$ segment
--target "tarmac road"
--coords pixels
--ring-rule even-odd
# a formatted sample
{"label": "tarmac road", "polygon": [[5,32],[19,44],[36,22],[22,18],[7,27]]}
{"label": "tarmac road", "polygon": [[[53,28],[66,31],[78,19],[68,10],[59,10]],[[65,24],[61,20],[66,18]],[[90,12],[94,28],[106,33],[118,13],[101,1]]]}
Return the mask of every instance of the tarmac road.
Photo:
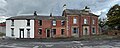
{"label": "tarmac road", "polygon": [[18,40],[10,39],[3,39],[5,40],[0,40],[0,48],[120,48],[120,40],[102,40],[96,41],[98,40],[84,41],[57,41],[53,42],[55,41],[47,42],[37,41],[29,39],[22,40],[16,39]]}

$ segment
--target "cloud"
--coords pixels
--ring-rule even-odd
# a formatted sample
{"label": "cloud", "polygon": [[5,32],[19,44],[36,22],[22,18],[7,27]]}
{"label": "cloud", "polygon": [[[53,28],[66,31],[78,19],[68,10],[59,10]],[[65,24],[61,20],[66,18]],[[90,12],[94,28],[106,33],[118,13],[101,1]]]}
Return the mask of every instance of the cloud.
{"label": "cloud", "polygon": [[5,15],[6,10],[5,5],[6,7],[7,3],[5,0],[0,0],[0,15]]}
{"label": "cloud", "polygon": [[7,12],[5,14],[8,16],[13,16],[25,14],[33,14],[34,11],[37,11],[38,14],[49,15],[51,11],[53,14],[54,15],[61,15],[62,13],[63,8],[63,4],[66,4],[68,9],[82,9],[86,6],[89,6],[91,8],[91,12],[93,12],[95,14],[100,15],[102,11],[104,15],[101,16],[104,16],[102,17],[107,16],[105,14],[107,13],[110,8],[111,7],[116,4],[119,3],[120,5],[120,0],[33,0],[35,1],[31,0],[5,0],[7,1],[3,0],[0,0],[0,2],[3,2],[1,3],[0,3],[0,7],[4,7],[4,5],[7,10]]}

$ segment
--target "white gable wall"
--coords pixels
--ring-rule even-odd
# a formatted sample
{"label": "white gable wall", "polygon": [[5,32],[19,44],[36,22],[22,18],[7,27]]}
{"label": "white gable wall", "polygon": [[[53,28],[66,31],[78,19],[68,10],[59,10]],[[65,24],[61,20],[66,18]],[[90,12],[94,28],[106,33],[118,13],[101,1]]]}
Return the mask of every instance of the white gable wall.
{"label": "white gable wall", "polygon": [[[10,37],[14,37],[19,38],[20,36],[20,29],[24,29],[24,38],[27,38],[27,29],[30,29],[30,38],[34,38],[34,20],[30,20],[30,26],[27,26],[27,20],[14,20],[14,26],[11,26],[12,22],[11,20],[7,20],[6,23],[6,36]],[[11,35],[11,28],[14,28],[14,36]]]}

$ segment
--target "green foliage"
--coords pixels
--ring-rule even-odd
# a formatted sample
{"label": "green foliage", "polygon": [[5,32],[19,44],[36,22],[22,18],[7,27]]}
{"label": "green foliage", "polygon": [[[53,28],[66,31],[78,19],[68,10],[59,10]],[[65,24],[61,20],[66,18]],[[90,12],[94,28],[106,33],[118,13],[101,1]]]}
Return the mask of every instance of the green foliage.
{"label": "green foliage", "polygon": [[108,19],[107,24],[110,25],[108,26],[112,28],[117,26],[118,29],[120,26],[120,6],[117,4],[115,5],[111,8],[107,14]]}
{"label": "green foliage", "polygon": [[5,34],[0,32],[0,36],[5,36]]}

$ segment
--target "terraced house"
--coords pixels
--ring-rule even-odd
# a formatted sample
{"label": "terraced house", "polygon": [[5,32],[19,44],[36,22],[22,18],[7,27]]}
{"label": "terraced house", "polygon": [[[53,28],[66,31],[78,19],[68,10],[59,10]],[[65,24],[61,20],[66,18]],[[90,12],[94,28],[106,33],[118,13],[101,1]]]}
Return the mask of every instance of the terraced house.
{"label": "terraced house", "polygon": [[35,11],[34,15],[22,16],[17,16],[6,19],[6,36],[10,37],[21,38],[50,38],[65,37],[82,37],[84,35],[88,35],[99,34],[98,29],[98,16],[93,14],[94,13],[90,13],[89,11],[89,8],[86,7],[86,8],[82,10],[70,9],[65,9],[63,12],[62,16],[53,16],[52,13],[48,16],[37,15]]}

